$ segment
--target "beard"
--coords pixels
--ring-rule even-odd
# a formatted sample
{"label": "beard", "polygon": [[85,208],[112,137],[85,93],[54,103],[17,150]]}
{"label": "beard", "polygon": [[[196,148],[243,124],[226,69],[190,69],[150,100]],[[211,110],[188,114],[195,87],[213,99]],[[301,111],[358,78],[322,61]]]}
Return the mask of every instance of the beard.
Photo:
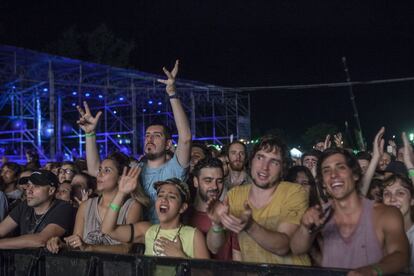
{"label": "beard", "polygon": [[163,152],[147,152],[145,155],[148,161],[149,160],[155,160],[165,155],[165,151],[161,151]]}
{"label": "beard", "polygon": [[243,171],[244,167],[244,163],[242,162],[234,161],[230,161],[229,164],[232,171]]}
{"label": "beard", "polygon": [[273,182],[270,181],[260,185],[258,184],[257,183],[255,178],[252,178],[252,181],[255,186],[263,190],[265,190],[271,188],[275,186],[281,181],[280,179],[276,180]]}
{"label": "beard", "polygon": [[[221,194],[219,190],[217,189],[213,190],[209,190],[206,192],[205,192],[200,189],[199,188],[198,193],[203,202],[207,202],[208,200],[212,198],[217,199],[219,198]],[[211,195],[214,194],[214,196]]]}

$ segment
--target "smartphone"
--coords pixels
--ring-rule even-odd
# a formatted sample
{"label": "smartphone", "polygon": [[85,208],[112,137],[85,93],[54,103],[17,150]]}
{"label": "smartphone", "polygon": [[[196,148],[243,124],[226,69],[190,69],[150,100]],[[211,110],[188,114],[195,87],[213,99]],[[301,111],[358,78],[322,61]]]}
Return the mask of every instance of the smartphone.
{"label": "smartphone", "polygon": [[388,145],[387,148],[387,152],[392,154],[393,152],[393,147],[390,145]]}

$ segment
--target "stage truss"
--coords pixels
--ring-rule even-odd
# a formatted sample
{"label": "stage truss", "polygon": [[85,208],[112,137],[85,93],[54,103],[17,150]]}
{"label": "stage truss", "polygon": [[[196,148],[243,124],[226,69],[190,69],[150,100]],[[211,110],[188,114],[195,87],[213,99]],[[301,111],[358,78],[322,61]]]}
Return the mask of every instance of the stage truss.
{"label": "stage truss", "polygon": [[[161,122],[170,127],[175,135],[176,131],[169,102],[164,87],[155,80],[164,76],[85,62],[14,47],[0,45],[0,155],[6,155],[10,160],[24,161],[26,149],[35,148],[43,160],[69,160],[84,155],[85,136],[75,123],[79,116],[75,105],[81,105],[83,101],[87,101],[94,115],[100,109],[103,113],[97,132],[97,138],[101,155],[104,156],[116,149],[135,156],[141,155],[145,129],[150,123]],[[249,95],[239,91],[198,82],[178,79],[177,89],[190,122],[193,140],[200,140],[210,144],[222,145],[227,143],[232,139],[250,139],[250,103]]]}

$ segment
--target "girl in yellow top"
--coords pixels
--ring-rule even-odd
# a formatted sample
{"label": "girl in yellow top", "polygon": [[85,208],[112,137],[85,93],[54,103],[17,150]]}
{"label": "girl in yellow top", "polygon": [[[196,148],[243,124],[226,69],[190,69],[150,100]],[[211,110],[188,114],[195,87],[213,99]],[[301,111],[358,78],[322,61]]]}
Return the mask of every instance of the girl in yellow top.
{"label": "girl in yellow top", "polygon": [[125,167],[119,186],[118,191],[111,203],[102,224],[102,232],[108,235],[112,238],[122,242],[132,242],[145,243],[145,255],[154,256],[163,256],[189,258],[201,258],[208,259],[209,255],[204,236],[199,230],[191,227],[182,225],[180,221],[180,216],[188,208],[189,194],[189,190],[187,184],[177,179],[169,179],[165,181],[155,182],[154,187],[157,191],[157,199],[155,205],[160,224],[152,225],[148,222],[140,222],[128,225],[116,225],[119,209],[122,205],[128,194],[135,189],[138,183],[138,177],[141,169],[137,167],[130,169],[128,173]]}

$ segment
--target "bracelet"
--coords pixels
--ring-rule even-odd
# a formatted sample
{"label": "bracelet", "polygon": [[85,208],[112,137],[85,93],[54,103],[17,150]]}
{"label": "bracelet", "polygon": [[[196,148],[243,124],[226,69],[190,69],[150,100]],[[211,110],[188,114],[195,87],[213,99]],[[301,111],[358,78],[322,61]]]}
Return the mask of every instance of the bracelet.
{"label": "bracelet", "polygon": [[117,212],[119,211],[121,207],[119,205],[112,203],[108,206],[114,211]]}
{"label": "bracelet", "polygon": [[85,137],[88,137],[86,138],[91,137],[95,137],[96,135],[96,133],[94,132],[90,132],[92,133],[85,133]]}
{"label": "bracelet", "polygon": [[382,276],[383,275],[383,271],[382,270],[379,266],[374,264],[373,266],[372,264],[372,269],[375,271],[378,276]]}
{"label": "bracelet", "polygon": [[408,168],[408,173],[409,177],[414,177],[414,168],[410,168],[409,170]]}
{"label": "bracelet", "polygon": [[220,233],[224,231],[224,228],[222,226],[218,225],[212,225],[211,229],[212,229],[214,233]]}
{"label": "bracelet", "polygon": [[170,100],[171,99],[178,99],[179,98],[177,93],[175,93],[173,94],[168,96]]}

